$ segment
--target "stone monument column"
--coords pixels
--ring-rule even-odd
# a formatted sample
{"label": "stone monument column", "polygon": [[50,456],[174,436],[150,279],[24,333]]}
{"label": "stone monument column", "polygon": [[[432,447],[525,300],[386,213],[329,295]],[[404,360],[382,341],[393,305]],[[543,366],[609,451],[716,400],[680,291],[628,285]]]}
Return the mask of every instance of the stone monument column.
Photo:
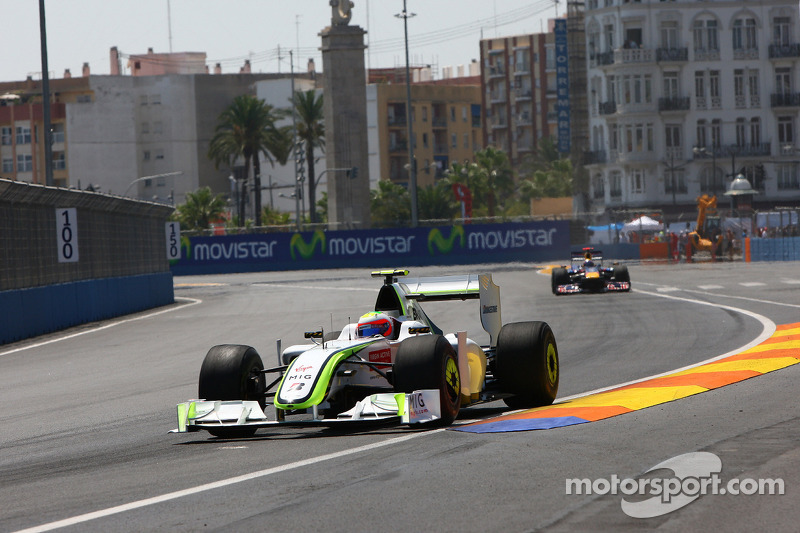
{"label": "stone monument column", "polygon": [[[323,69],[323,85],[328,201],[328,221],[331,229],[365,228],[370,226],[370,206],[366,104],[366,84],[364,30],[357,26],[349,26],[352,3],[348,0],[330,0],[333,11],[331,25],[320,32]],[[356,169],[349,172],[341,169]]]}

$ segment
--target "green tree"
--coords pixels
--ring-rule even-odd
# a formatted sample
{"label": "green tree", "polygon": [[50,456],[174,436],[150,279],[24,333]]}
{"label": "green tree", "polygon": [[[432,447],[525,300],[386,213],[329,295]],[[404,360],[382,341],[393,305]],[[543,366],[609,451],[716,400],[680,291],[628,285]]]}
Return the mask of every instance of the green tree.
{"label": "green tree", "polygon": [[182,229],[189,230],[204,230],[209,228],[211,223],[221,219],[226,209],[226,200],[222,194],[214,195],[209,187],[205,187],[193,192],[186,193],[186,202],[176,207],[176,212],[174,216],[180,223]]}
{"label": "green tree", "polygon": [[324,116],[323,107],[323,96],[312,89],[304,92],[296,91],[293,96],[293,105],[298,117],[297,128],[298,139],[303,143],[305,153],[308,184],[308,200],[310,220],[312,224],[317,222],[316,201],[316,181],[314,161],[314,151],[318,148],[324,152],[325,142]]}
{"label": "green tree", "polygon": [[453,163],[447,173],[446,183],[463,183],[470,189],[473,199],[473,205],[476,210],[486,210],[486,214],[490,217],[495,217],[498,201],[505,202],[512,198],[514,179],[512,168],[505,152],[490,146],[480,151],[475,153],[475,162],[465,164]]}
{"label": "green tree", "polygon": [[520,184],[520,193],[524,199],[537,198],[548,198],[572,196],[573,192],[572,175],[572,166],[570,160],[566,159],[560,159],[550,162],[549,168],[535,171],[529,179],[522,180]]}
{"label": "green tree", "polygon": [[246,189],[246,180],[249,175],[251,162],[253,166],[254,181],[256,226],[261,226],[261,183],[259,154],[263,154],[266,160],[273,164],[273,150],[279,153],[283,140],[280,130],[275,126],[275,122],[283,116],[283,112],[251,95],[239,95],[219,117],[217,126],[209,147],[208,157],[213,160],[217,169],[223,163],[231,167],[237,158],[242,157],[245,162],[245,181],[242,185],[242,198]]}
{"label": "green tree", "polygon": [[378,188],[371,190],[371,221],[374,226],[400,226],[408,224],[411,218],[410,196],[407,190],[402,186],[395,184],[388,180],[380,180],[378,183]]}
{"label": "green tree", "polygon": [[265,206],[262,211],[262,218],[264,225],[277,226],[286,225],[290,224],[290,214],[281,212],[274,209],[269,206]]}
{"label": "green tree", "polygon": [[455,199],[451,186],[448,182],[439,180],[437,183],[418,189],[417,197],[419,213],[419,217],[424,220],[439,219],[451,219],[458,211],[458,204]]}

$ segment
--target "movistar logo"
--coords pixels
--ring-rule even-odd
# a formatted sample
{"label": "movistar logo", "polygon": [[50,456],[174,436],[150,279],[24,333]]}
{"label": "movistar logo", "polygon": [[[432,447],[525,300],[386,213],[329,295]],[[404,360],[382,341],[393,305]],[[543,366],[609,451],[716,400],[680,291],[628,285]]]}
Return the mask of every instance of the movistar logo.
{"label": "movistar logo", "polygon": [[428,239],[428,247],[430,255],[435,255],[434,247],[442,254],[448,254],[453,251],[457,238],[462,249],[465,245],[465,235],[463,226],[457,225],[452,228],[449,238],[445,239],[441,232],[438,228],[434,228],[429,232]]}
{"label": "movistar logo", "polygon": [[[182,257],[187,260],[191,259],[192,255],[192,246],[189,237],[182,235],[180,238],[180,245],[183,250]],[[168,262],[171,266],[179,263],[181,259],[172,259]]]}
{"label": "movistar logo", "polygon": [[296,261],[296,252],[304,259],[311,259],[314,255],[317,244],[319,242],[321,253],[324,254],[326,250],[326,238],[324,232],[320,230],[315,230],[312,235],[310,242],[307,244],[300,233],[295,233],[292,237],[290,243],[290,250],[292,259]]}

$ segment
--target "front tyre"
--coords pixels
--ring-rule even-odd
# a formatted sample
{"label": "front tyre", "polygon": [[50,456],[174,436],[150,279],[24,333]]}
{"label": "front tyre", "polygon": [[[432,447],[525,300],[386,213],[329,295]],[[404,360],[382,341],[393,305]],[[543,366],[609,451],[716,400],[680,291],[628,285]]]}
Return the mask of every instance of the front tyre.
{"label": "front tyre", "polygon": [[556,397],[559,383],[559,369],[558,352],[554,334],[547,323],[538,321],[505,324],[498,335],[495,372],[502,392],[514,394],[503,401],[511,408],[529,408],[552,404]]}
{"label": "front tyre", "polygon": [[614,268],[614,279],[617,281],[630,283],[630,277],[628,269],[626,265],[621,265]]}
{"label": "front tyre", "polygon": [[557,288],[561,285],[565,285],[570,283],[570,277],[568,272],[564,267],[554,268],[551,272],[551,287],[553,294],[558,295]]}
{"label": "front tyre", "polygon": [[460,378],[456,353],[449,341],[440,335],[420,335],[404,339],[399,347],[393,368],[394,387],[397,392],[410,393],[416,390],[431,389],[439,389],[440,395],[441,419],[424,425],[450,425],[456,418],[460,409]]}
{"label": "front tyre", "polygon": [[[265,406],[265,378],[262,372],[264,368],[262,360],[254,348],[242,345],[219,345],[211,348],[207,354],[201,367],[198,390],[199,398],[210,400],[248,400],[257,401],[263,410]],[[251,436],[256,432],[256,428],[222,428],[208,431],[213,435],[221,437],[236,437]]]}

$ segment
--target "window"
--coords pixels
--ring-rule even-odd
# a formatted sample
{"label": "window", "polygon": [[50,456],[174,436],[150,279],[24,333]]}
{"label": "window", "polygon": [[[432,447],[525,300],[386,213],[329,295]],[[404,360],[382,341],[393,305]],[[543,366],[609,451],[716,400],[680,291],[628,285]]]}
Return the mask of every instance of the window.
{"label": "window", "polygon": [[5,127],[0,128],[0,143],[3,145],[12,145],[12,128],[7,126],[3,126]]}
{"label": "window", "polygon": [[703,148],[707,146],[707,125],[706,121],[701,119],[697,121],[696,130],[696,146],[699,148]]}
{"label": "window", "polygon": [[157,121],[153,123],[153,133],[157,134],[161,134],[163,131],[163,122],[159,121]]}
{"label": "window", "polygon": [[17,172],[28,172],[32,171],[32,156],[29,154],[17,154]]}
{"label": "window", "polygon": [[468,133],[464,133],[463,136],[463,145],[464,149],[469,149],[470,147],[470,134]]}
{"label": "window", "polygon": [[468,120],[468,110],[466,106],[465,106],[463,107],[462,108],[462,122],[466,123]]}
{"label": "window", "polygon": [[661,29],[661,46],[664,48],[673,49],[679,47],[678,40],[678,23],[673,21],[663,22]]}
{"label": "window", "polygon": [[621,172],[615,171],[610,174],[609,178],[610,190],[610,196],[617,198],[621,197],[622,193],[622,177]]}
{"label": "window", "polygon": [[709,71],[709,90],[712,108],[721,108],[721,99],[720,76],[720,71]]}
{"label": "window", "polygon": [[14,169],[13,158],[3,158],[2,161],[2,172],[7,173],[13,173]]}
{"label": "window", "polygon": [[780,145],[794,145],[793,124],[793,117],[789,116],[781,116],[777,118],[778,124],[778,140]]}
{"label": "window", "polygon": [[696,108],[703,109],[707,107],[706,98],[706,94],[705,71],[695,71],[695,92]]}
{"label": "window", "polygon": [[746,107],[745,93],[744,80],[744,71],[741,69],[734,69],[734,85],[735,105],[737,108],[741,108]]}
{"label": "window", "polygon": [[151,156],[151,154],[149,150],[145,150],[143,153],[143,160],[145,161],[149,161]]}
{"label": "window", "polygon": [[450,111],[450,116],[451,122],[455,122],[456,120],[456,111],[455,106],[451,106]]}
{"label": "window", "polygon": [[65,152],[54,152],[52,155],[53,170],[62,170],[66,168]]}
{"label": "window", "polygon": [[154,153],[154,158],[157,160],[163,160],[164,158],[164,153],[163,149],[156,149]]}
{"label": "window", "polygon": [[757,50],[757,32],[755,19],[749,18],[740,18],[735,21],[733,27],[733,47],[735,51],[746,51]]}
{"label": "window", "polygon": [[679,95],[679,88],[678,72],[665,72],[663,77],[664,87],[664,92],[663,94],[665,98],[677,98]]}
{"label": "window", "polygon": [[631,171],[630,179],[631,177],[631,192],[635,194],[641,194],[645,192],[645,186],[644,171],[641,169],[635,169]]}
{"label": "window", "polygon": [[594,178],[592,183],[593,193],[593,198],[598,199],[603,198],[605,193],[604,188],[604,180],[602,176],[603,175],[599,175]]}
{"label": "window", "polygon": [[738,118],[735,125],[736,139],[736,146],[742,147],[746,146],[747,142],[746,133],[746,122],[744,118]]}
{"label": "window", "polygon": [[160,105],[161,101],[160,94],[152,94],[154,95],[150,95],[149,101],[151,105]]}
{"label": "window", "polygon": [[20,145],[21,144],[31,144],[31,132],[30,127],[20,126],[16,126],[16,144]]}
{"label": "window", "polygon": [[718,35],[718,29],[717,20],[706,20],[696,20],[693,26],[693,45],[695,54],[706,58],[710,52],[719,52]]}
{"label": "window", "polygon": [[752,146],[757,147],[761,144],[761,125],[760,118],[755,117],[750,119],[750,142]]}
{"label": "window", "polygon": [[147,105],[148,101],[147,95],[141,95],[140,98],[140,105],[145,106]]}
{"label": "window", "polygon": [[780,46],[791,44],[791,21],[789,17],[776,17],[773,22],[773,44]]}
{"label": "window", "polygon": [[427,122],[428,120],[428,110],[427,106],[422,106],[421,111],[422,109],[422,120],[423,122]]}
{"label": "window", "polygon": [[717,148],[721,146],[721,119],[713,119],[711,125],[710,130],[712,147]]}
{"label": "window", "polygon": [[776,88],[776,93],[783,95],[787,95],[791,94],[792,89],[791,88],[791,73],[789,68],[776,68],[775,78],[776,82],[775,86]]}
{"label": "window", "polygon": [[422,139],[424,149],[429,147],[428,134],[426,133],[422,133]]}
{"label": "window", "polygon": [[453,133],[451,135],[451,147],[453,148],[457,148],[458,144],[457,145],[458,140],[457,138],[457,134]]}
{"label": "window", "polygon": [[605,39],[605,51],[613,51],[615,46],[614,41],[614,26],[610,24],[604,26]]}
{"label": "window", "polygon": [[779,190],[785,190],[800,189],[800,179],[798,179],[798,169],[796,164],[782,164],[775,167]]}
{"label": "window", "polygon": [[144,135],[145,134],[149,133],[149,123],[147,122],[142,122],[141,127],[141,131]]}
{"label": "window", "polygon": [[667,149],[678,149],[682,146],[681,137],[681,125],[666,125],[665,128],[665,141]]}

